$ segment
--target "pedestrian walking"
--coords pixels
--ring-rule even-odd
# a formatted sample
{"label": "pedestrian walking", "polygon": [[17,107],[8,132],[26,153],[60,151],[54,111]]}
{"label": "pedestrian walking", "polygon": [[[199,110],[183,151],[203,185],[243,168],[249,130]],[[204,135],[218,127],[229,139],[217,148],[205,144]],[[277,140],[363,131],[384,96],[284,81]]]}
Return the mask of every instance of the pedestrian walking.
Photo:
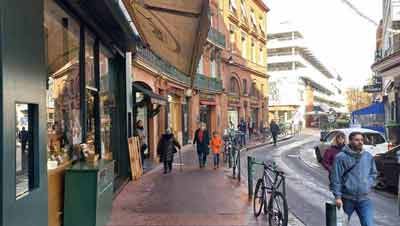
{"label": "pedestrian walking", "polygon": [[139,138],[140,148],[140,153],[142,165],[142,168],[144,165],[145,151],[148,147],[147,142],[147,137],[146,132],[144,127],[143,122],[142,120],[138,120],[136,124],[136,132]]}
{"label": "pedestrian walking", "polygon": [[329,178],[331,182],[331,176],[332,168],[336,155],[342,150],[345,145],[345,134],[341,132],[339,132],[334,138],[330,148],[327,149],[324,154],[322,162],[323,167],[329,172]]}
{"label": "pedestrian walking", "polygon": [[238,128],[240,132],[240,143],[243,147],[244,146],[246,145],[246,141],[247,127],[245,120],[242,118],[238,126]]}
{"label": "pedestrian walking", "polygon": [[198,128],[195,132],[194,140],[193,141],[193,145],[197,144],[196,145],[199,162],[199,167],[203,169],[206,165],[209,152],[210,138],[208,130],[207,132],[206,124],[204,123],[200,123],[200,128]]}
{"label": "pedestrian walking", "polygon": [[28,168],[28,157],[27,144],[29,140],[29,132],[24,128],[26,127],[22,127],[22,129],[19,133],[18,136],[21,146],[21,153],[22,169],[25,170]]}
{"label": "pedestrian walking", "polygon": [[214,131],[213,134],[213,136],[211,140],[211,147],[213,154],[214,169],[220,168],[219,167],[220,153],[222,145],[222,140],[218,133],[219,132]]}
{"label": "pedestrian walking", "polygon": [[158,154],[160,158],[160,162],[163,162],[164,166],[164,174],[170,173],[172,171],[172,167],[174,158],[174,154],[177,152],[177,148],[180,149],[182,148],[172,132],[172,131],[169,127],[164,134],[161,137],[158,143],[157,150],[157,154]]}
{"label": "pedestrian walking", "polygon": [[358,132],[352,132],[349,136],[349,144],[345,146],[340,153],[336,155],[332,170],[332,178],[331,189],[335,197],[337,207],[342,208],[350,220],[351,217],[354,211],[356,211],[362,226],[374,226],[373,214],[373,204],[368,195],[375,182],[377,176],[377,172],[375,162],[373,156],[363,148],[364,139],[362,133]]}
{"label": "pedestrian walking", "polygon": [[21,149],[22,153],[25,153],[26,152],[26,148],[29,137],[29,133],[28,132],[25,128],[26,127],[22,127],[22,130],[19,132],[18,137],[20,141],[21,145]]}
{"label": "pedestrian walking", "polygon": [[325,151],[322,162],[323,167],[330,173],[331,173],[335,157],[341,151],[345,145],[345,134],[341,132],[339,132],[334,138],[332,142],[330,147]]}
{"label": "pedestrian walking", "polygon": [[270,125],[270,131],[273,139],[273,143],[275,147],[277,144],[277,137],[280,129],[277,123],[273,120],[271,120]]}

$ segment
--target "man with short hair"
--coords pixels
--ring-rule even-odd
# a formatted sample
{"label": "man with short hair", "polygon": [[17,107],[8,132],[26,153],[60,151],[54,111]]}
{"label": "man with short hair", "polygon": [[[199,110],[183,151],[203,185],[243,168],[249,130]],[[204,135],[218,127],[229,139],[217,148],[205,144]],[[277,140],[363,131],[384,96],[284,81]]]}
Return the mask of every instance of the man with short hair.
{"label": "man with short hair", "polygon": [[335,197],[338,208],[343,207],[344,212],[348,215],[349,219],[355,210],[359,218],[362,226],[374,226],[373,214],[373,204],[368,195],[375,182],[377,174],[376,166],[373,156],[364,149],[363,146],[364,138],[362,133],[358,132],[352,132],[349,136],[349,145],[345,146],[335,159],[332,171],[332,178],[331,189]]}

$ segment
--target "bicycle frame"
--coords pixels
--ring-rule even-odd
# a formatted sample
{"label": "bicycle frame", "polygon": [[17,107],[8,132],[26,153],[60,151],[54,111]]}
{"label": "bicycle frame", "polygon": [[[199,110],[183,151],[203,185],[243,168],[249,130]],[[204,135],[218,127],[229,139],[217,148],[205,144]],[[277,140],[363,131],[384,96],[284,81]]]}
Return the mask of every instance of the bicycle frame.
{"label": "bicycle frame", "polygon": [[[285,176],[284,176],[267,166],[265,170],[264,168],[263,179],[263,184],[266,190],[270,191],[273,193],[281,188],[282,189],[282,193],[286,198],[286,189]],[[268,187],[267,184],[267,180],[272,186],[273,187]],[[273,173],[274,175],[275,176],[271,176],[270,173]]]}

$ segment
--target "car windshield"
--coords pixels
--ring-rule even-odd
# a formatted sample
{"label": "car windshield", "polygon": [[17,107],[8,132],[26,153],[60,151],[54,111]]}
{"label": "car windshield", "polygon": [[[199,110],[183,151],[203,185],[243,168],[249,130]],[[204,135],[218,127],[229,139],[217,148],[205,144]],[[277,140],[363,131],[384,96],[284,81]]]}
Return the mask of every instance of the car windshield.
{"label": "car windshield", "polygon": [[385,143],[385,138],[384,140],[383,136],[377,133],[364,133],[364,144],[367,145],[375,145]]}

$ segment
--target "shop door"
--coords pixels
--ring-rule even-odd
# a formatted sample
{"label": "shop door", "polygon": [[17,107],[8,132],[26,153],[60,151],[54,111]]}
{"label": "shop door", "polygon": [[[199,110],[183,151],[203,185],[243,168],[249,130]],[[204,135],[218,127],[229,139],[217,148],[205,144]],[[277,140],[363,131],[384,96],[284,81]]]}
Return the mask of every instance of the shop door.
{"label": "shop door", "polygon": [[189,105],[186,103],[182,105],[182,116],[183,134],[183,145],[188,144],[189,138],[188,119]]}
{"label": "shop door", "polygon": [[210,130],[211,128],[211,109],[206,105],[200,105],[200,122],[206,123],[207,129]]}
{"label": "shop door", "polygon": [[237,110],[229,110],[228,113],[228,124],[229,128],[233,129],[237,129],[238,127],[239,119],[239,115]]}
{"label": "shop door", "polygon": [[[143,122],[143,125],[146,136],[146,143],[149,144],[148,127],[149,129],[148,114],[148,110],[147,106],[142,106],[144,107],[138,107],[137,110],[136,122],[135,123],[139,122],[139,120]],[[148,158],[149,152],[148,148],[147,148],[144,153],[146,158],[147,156]]]}

